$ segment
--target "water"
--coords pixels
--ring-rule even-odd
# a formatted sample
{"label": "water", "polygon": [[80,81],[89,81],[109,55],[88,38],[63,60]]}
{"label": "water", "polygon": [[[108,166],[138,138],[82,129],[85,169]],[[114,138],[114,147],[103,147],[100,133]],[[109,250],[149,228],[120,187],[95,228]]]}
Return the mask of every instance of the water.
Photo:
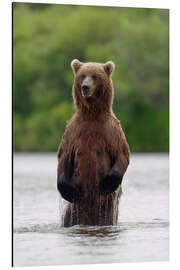
{"label": "water", "polygon": [[64,204],[60,200],[59,195],[56,189],[56,169],[57,163],[56,154],[14,154],[14,200],[13,204],[14,218],[14,266],[37,266],[46,265],[104,263],[133,262],[148,261],[164,261],[169,259],[169,194],[168,190],[169,166],[169,159],[167,154],[135,154],[131,155],[131,162],[123,181],[123,194],[120,199],[119,222],[117,226],[76,226],[69,228],[62,228],[58,225],[61,223]]}

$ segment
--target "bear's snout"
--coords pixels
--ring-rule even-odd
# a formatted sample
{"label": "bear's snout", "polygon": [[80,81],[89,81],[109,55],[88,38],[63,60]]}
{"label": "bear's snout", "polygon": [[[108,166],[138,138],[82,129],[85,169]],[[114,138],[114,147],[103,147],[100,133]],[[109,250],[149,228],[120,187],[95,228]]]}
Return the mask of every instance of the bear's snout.
{"label": "bear's snout", "polygon": [[83,97],[89,97],[90,95],[90,85],[88,84],[83,84],[81,89]]}

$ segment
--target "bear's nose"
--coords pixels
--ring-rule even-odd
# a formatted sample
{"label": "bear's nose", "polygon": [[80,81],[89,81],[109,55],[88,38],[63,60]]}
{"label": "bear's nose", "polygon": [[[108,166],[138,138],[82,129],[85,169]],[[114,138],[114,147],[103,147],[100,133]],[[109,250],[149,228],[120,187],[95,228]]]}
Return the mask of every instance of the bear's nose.
{"label": "bear's nose", "polygon": [[84,97],[88,97],[90,95],[90,91],[88,90],[90,90],[90,86],[86,84],[85,84],[83,85],[82,86],[82,94]]}

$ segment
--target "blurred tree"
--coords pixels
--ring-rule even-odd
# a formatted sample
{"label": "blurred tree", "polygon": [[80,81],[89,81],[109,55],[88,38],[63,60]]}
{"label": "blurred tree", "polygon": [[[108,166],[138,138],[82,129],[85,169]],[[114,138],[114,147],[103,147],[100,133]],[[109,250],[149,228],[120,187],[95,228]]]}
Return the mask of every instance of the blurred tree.
{"label": "blurred tree", "polygon": [[113,109],[116,115],[120,119],[132,151],[168,151],[169,147],[169,17],[169,11],[164,9],[125,8],[42,4],[22,3],[13,3],[13,90],[14,112],[14,151],[56,151],[65,127],[66,121],[70,118],[74,111],[71,93],[73,78],[70,62],[75,58],[85,62],[89,61],[104,62],[111,60],[115,62],[116,68],[113,77],[115,92]]}

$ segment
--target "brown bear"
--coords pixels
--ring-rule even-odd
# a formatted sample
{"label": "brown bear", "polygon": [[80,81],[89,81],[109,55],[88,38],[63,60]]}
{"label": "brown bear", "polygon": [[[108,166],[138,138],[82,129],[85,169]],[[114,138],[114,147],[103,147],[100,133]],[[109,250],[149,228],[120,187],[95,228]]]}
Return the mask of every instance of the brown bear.
{"label": "brown bear", "polygon": [[63,224],[66,227],[76,225],[110,225],[117,224],[118,216],[118,206],[121,193],[121,184],[123,176],[129,164],[129,147],[127,142],[119,120],[115,116],[112,110],[113,94],[113,86],[111,78],[114,67],[114,63],[110,61],[104,64],[98,63],[83,63],[76,59],[71,62],[74,75],[74,82],[72,91],[76,112],[72,117],[68,123],[60,145],[58,151],[57,187],[62,197],[69,202],[65,214]]}

